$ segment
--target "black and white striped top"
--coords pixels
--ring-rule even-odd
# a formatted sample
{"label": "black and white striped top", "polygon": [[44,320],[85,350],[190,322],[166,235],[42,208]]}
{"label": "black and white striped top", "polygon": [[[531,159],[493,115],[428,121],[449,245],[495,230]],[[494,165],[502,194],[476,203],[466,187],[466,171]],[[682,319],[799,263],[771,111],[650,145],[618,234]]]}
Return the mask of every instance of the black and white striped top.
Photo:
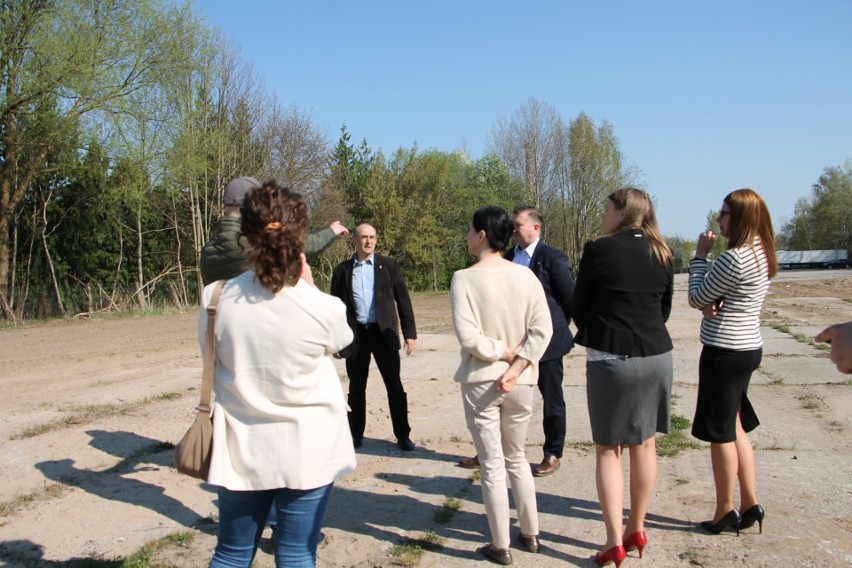
{"label": "black and white striped top", "polygon": [[722,299],[721,308],[714,319],[703,318],[701,326],[700,336],[701,344],[735,350],[754,350],[762,347],[763,342],[760,330],[760,314],[769,285],[767,261],[760,240],[755,238],[755,249],[745,246],[725,251],[708,270],[709,264],[705,259],[692,258],[689,265],[688,301],[690,306],[699,309]]}

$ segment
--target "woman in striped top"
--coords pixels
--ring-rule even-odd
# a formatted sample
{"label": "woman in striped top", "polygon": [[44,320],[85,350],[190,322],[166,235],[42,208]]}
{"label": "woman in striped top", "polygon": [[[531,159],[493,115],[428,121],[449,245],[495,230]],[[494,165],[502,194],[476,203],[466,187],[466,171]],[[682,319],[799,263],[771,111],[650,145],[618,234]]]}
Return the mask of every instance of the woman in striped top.
{"label": "woman in striped top", "polygon": [[[699,387],[692,432],[694,436],[711,444],[711,459],[716,491],[716,510],[712,521],[704,521],[701,526],[716,535],[729,526],[738,530],[758,524],[761,530],[764,513],[756,498],[756,480],[753,450],[747,433],[760,425],[757,416],[746,394],[752,372],[758,368],[762,355],[762,337],[760,331],[760,314],[770,281],[778,272],[773,229],[766,203],[751,189],[740,189],[725,196],[718,218],[721,235],[727,238],[727,249],[710,267],[706,259],[716,237],[710,230],[699,235],[696,253],[689,266],[689,305],[703,311],[700,337],[703,347],[699,364]],[[740,487],[740,513],[734,506],[734,491],[738,480]]]}

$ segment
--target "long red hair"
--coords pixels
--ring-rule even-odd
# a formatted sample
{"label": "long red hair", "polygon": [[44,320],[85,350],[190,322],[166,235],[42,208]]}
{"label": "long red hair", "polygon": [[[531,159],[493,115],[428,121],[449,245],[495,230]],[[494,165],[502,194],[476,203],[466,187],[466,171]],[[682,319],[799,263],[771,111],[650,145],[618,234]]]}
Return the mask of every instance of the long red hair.
{"label": "long red hair", "polygon": [[774,232],[769,211],[763,199],[754,190],[744,188],[729,193],[723,200],[729,207],[731,216],[728,228],[728,249],[749,246],[757,254],[755,247],[755,237],[759,237],[767,260],[768,272],[768,278],[772,279],[777,273],[778,267]]}

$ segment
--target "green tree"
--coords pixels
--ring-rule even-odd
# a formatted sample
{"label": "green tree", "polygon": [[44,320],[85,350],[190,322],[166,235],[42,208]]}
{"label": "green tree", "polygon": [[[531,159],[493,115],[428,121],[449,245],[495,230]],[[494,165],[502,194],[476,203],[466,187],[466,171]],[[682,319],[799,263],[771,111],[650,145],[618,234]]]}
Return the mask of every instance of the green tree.
{"label": "green tree", "polygon": [[708,259],[714,259],[719,257],[727,248],[727,239],[721,236],[720,226],[718,221],[719,211],[715,210],[709,210],[706,217],[705,231],[712,231],[717,237],[707,256]]}
{"label": "green tree", "polygon": [[842,166],[827,167],[816,183],[812,187],[810,196],[800,198],[796,203],[792,218],[783,224],[778,236],[781,248],[788,250],[846,249],[848,254],[852,254],[852,160],[846,160]]}
{"label": "green tree", "polygon": [[562,242],[575,266],[579,264],[582,249],[587,241],[599,235],[602,230],[602,218],[606,196],[623,186],[628,181],[622,167],[623,158],[612,125],[605,121],[597,127],[587,114],[582,112],[569,124],[567,132],[567,153],[560,164],[559,175],[561,190],[560,209],[547,217],[557,221],[554,231],[558,228],[562,233]]}
{"label": "green tree", "polygon": [[844,249],[852,252],[852,160],[847,160],[843,166],[826,168],[824,172],[812,189],[812,196],[814,225],[818,232],[816,239],[821,249]]}
{"label": "green tree", "polygon": [[[16,0],[0,3],[0,298],[6,298],[9,285],[10,223],[27,190],[44,169],[45,158],[59,141],[85,117],[93,125],[103,124],[112,116],[126,112],[130,94],[156,85],[161,78],[182,67],[184,42],[191,20],[189,8],[155,0],[106,0],[93,2],[86,0]],[[22,127],[26,117],[55,106],[61,110],[51,137],[39,138],[30,130]]]}
{"label": "green tree", "polygon": [[815,219],[813,213],[813,208],[810,201],[807,197],[801,197],[796,202],[793,217],[783,224],[778,236],[779,244],[779,250],[815,250],[814,239],[818,231],[815,225]]}
{"label": "green tree", "polygon": [[673,268],[676,274],[687,271],[689,261],[694,255],[696,247],[696,241],[692,240],[688,240],[678,236],[668,236],[664,238],[669,247],[672,251],[673,255]]}

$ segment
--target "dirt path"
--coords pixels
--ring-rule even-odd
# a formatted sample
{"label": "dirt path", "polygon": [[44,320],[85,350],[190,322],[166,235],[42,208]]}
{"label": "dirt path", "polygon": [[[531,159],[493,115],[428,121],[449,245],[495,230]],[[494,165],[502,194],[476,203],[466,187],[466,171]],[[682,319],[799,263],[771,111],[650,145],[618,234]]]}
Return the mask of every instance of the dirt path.
{"label": "dirt path", "polygon": [[[215,543],[216,493],[172,470],[170,448],[191,421],[200,374],[194,313],[97,321],[62,322],[0,331],[0,564],[11,566],[57,566],[88,558],[117,559],[141,550],[143,544],[189,530],[191,541],[172,537],[150,552],[153,565],[206,566]],[[765,311],[765,358],[750,391],[763,425],[754,433],[761,500],[767,511],[763,534],[707,536],[694,528],[714,510],[708,449],[704,446],[659,461],[659,478],[648,524],[650,542],[642,562],[647,566],[852,566],[852,383],[831,366],[824,352],[794,337],[809,338],[829,323],[852,319],[852,276],[815,281],[775,281]],[[487,540],[487,526],[478,485],[469,479],[471,472],[454,466],[458,456],[472,454],[457,389],[450,378],[458,359],[446,295],[424,295],[414,298],[420,336],[416,355],[403,361],[403,375],[408,391],[415,452],[406,455],[394,446],[381,381],[370,381],[368,428],[357,471],[335,486],[319,555],[319,566],[389,566],[402,561],[391,554],[398,543],[434,532],[444,545],[421,556],[419,566],[470,566],[482,564],[474,549]],[[594,487],[594,463],[585,404],[584,353],[580,347],[567,358],[565,388],[569,409],[569,448],[559,473],[537,481],[544,553],[536,556],[514,549],[516,566],[595,565],[588,558],[602,545],[604,532]],[[679,276],[675,308],[669,327],[675,342],[675,413],[691,419],[696,398],[699,314],[685,305],[685,281]],[[530,462],[539,461],[542,433],[532,426],[528,442]],[[448,496],[459,499],[462,507],[442,523],[436,517]],[[273,566],[265,538],[255,565]],[[634,553],[625,566],[638,564]]]}

